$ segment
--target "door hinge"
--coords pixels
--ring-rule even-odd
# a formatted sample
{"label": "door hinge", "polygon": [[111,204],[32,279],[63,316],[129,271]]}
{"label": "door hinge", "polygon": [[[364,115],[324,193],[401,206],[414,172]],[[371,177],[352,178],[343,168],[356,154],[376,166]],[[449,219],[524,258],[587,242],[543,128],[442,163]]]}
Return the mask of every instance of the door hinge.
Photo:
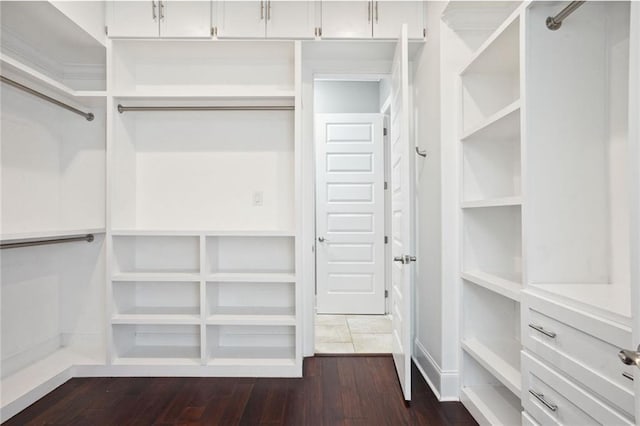
{"label": "door hinge", "polygon": [[384,184],[384,190],[387,190],[388,188],[388,182],[385,181]]}
{"label": "door hinge", "polygon": [[383,136],[387,136],[388,132],[387,128],[385,128],[387,127],[383,128]]}
{"label": "door hinge", "polygon": [[213,27],[211,27],[210,34],[213,38],[215,32],[215,28]]}
{"label": "door hinge", "polygon": [[389,242],[389,238],[388,236],[384,236],[384,244],[388,244]]}
{"label": "door hinge", "polygon": [[427,34],[426,28],[423,28],[423,38],[426,38],[426,34]]}
{"label": "door hinge", "polygon": [[387,298],[388,298],[389,295],[388,290],[385,290],[384,293],[384,297]]}
{"label": "door hinge", "polygon": [[321,38],[322,34],[322,27],[318,27],[318,36],[320,36]]}
{"label": "door hinge", "polygon": [[108,26],[106,26],[104,27],[105,35],[108,35]]}

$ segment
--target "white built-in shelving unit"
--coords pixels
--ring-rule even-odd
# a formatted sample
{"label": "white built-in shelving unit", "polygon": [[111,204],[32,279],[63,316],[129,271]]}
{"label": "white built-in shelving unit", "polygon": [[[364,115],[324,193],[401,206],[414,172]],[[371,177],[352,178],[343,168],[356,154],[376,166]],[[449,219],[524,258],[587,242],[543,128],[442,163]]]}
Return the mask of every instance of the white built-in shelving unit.
{"label": "white built-in shelving unit", "polygon": [[92,121],[5,82],[1,83],[1,183],[2,201],[0,240],[5,243],[64,238],[79,235],[94,234],[93,242],[34,246],[8,249],[1,252],[2,306],[0,310],[2,327],[1,355],[2,375],[0,383],[1,404],[0,421],[4,420],[72,377],[74,366],[104,365],[106,359],[104,324],[105,140],[105,77],[106,47],[49,2],[0,2],[0,74],[16,83],[94,116]]}
{"label": "white built-in shelving unit", "polygon": [[520,340],[520,296],[523,280],[522,243],[522,221],[521,152],[522,130],[521,56],[522,6],[509,15],[475,52],[460,73],[459,133],[461,182],[460,187],[462,266],[462,323],[461,336],[462,362],[461,399],[477,420],[490,424],[516,424],[520,422],[521,403]]}
{"label": "white built-in shelving unit", "polygon": [[293,108],[267,111],[237,110],[207,111],[117,111],[117,105],[162,107],[207,106],[230,107],[255,106],[299,107],[300,75],[299,42],[205,42],[113,40],[109,85],[111,124],[110,130],[109,173],[112,179],[108,236],[110,264],[110,359],[113,365],[156,365],[171,371],[182,366],[200,366],[202,374],[301,376],[300,313],[298,275],[298,218],[298,113]]}
{"label": "white built-in shelving unit", "polygon": [[[615,357],[617,347],[630,346],[632,323],[630,264],[630,227],[635,219],[630,214],[630,150],[637,141],[630,140],[629,92],[630,70],[630,2],[587,2],[574,12],[557,32],[548,30],[544,20],[562,10],[557,3],[525,2],[499,25],[471,57],[460,73],[459,129],[460,172],[462,313],[461,339],[462,373],[461,400],[481,424],[519,424],[522,407],[540,423],[569,421],[572,415],[600,417],[595,402],[581,405],[560,388],[561,383],[579,383],[580,391],[604,402],[605,411],[622,424],[632,423],[632,385],[621,377],[624,368]],[[530,395],[543,389],[548,407]],[[553,403],[560,407],[564,397],[576,405],[553,410]],[[545,371],[554,372],[543,380]],[[602,344],[601,355],[594,354]],[[598,361],[577,360],[590,357]]]}

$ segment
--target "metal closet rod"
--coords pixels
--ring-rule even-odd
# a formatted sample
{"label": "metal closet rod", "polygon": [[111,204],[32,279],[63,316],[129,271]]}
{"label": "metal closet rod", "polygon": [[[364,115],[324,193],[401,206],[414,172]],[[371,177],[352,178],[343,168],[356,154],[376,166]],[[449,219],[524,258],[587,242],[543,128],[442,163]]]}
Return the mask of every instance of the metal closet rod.
{"label": "metal closet rod", "polygon": [[258,106],[125,106],[118,104],[117,109],[119,113],[123,113],[129,111],[133,112],[138,111],[291,111],[296,108],[293,106],[276,106],[272,105]]}
{"label": "metal closet rod", "polygon": [[83,241],[90,242],[94,241],[94,234],[87,234],[85,235],[76,235],[64,237],[51,238],[37,239],[25,241],[17,242],[0,243],[0,249],[6,249],[36,246],[54,244],[66,243]]}
{"label": "metal closet rod", "polygon": [[88,121],[94,120],[94,114],[90,112],[87,113],[71,106],[60,101],[24,85],[17,82],[4,76],[0,75],[0,79],[2,82],[35,96],[61,107],[74,113],[82,116]]}
{"label": "metal closet rod", "polygon": [[585,3],[585,1],[573,1],[568,5],[561,11],[557,15],[552,17],[550,15],[546,20],[546,25],[548,29],[553,30],[557,30],[562,27],[562,22],[577,9]]}

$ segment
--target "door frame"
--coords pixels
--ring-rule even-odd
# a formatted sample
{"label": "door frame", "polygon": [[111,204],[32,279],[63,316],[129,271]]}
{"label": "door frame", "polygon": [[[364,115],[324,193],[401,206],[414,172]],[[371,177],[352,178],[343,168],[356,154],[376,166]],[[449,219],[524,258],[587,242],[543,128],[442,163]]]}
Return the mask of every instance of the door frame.
{"label": "door frame", "polygon": [[[311,144],[310,148],[313,153],[313,239],[314,243],[313,256],[314,260],[313,281],[314,285],[312,319],[312,328],[314,330],[317,308],[318,275],[317,260],[317,240],[318,236],[316,227],[317,221],[317,172],[316,143],[315,137],[316,131],[316,113],[311,105],[313,126]],[[315,82],[319,80],[352,81],[370,82],[390,78],[390,74],[380,73],[314,73],[312,77],[312,93],[315,93]],[[390,266],[391,256],[390,244],[385,244],[384,257],[384,285],[385,297],[385,315],[389,315],[391,293],[390,288],[390,278],[391,270]],[[389,132],[387,131],[383,137],[384,182],[389,182],[389,177],[390,162]],[[384,236],[390,236],[391,224],[390,218],[391,202],[389,191],[385,190],[383,213],[384,217]],[[389,114],[391,106],[390,93],[381,105],[379,112],[383,117],[383,128],[389,128]],[[315,342],[315,332],[313,338]]]}
{"label": "door frame", "polygon": [[396,42],[379,41],[374,44],[358,41],[347,41],[319,43],[308,41],[303,43],[303,49],[307,49],[307,56],[301,63],[301,103],[300,107],[301,119],[301,210],[301,237],[299,242],[301,254],[300,290],[302,299],[301,345],[304,358],[314,356],[315,336],[314,324],[315,316],[315,206],[315,150],[313,144],[314,130],[313,126],[314,110],[314,79],[339,76],[343,79],[354,78],[381,78],[389,75],[391,58],[386,57],[386,51],[391,51],[391,45],[395,46]]}

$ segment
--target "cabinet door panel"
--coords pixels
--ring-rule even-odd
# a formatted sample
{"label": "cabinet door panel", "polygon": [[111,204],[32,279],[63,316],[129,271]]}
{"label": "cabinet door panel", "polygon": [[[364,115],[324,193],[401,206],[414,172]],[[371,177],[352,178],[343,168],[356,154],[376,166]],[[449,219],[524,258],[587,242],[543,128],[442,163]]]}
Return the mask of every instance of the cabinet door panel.
{"label": "cabinet door panel", "polygon": [[349,38],[354,39],[371,38],[372,34],[372,3],[360,1],[326,1],[322,3],[322,38]]}
{"label": "cabinet door panel", "polygon": [[217,2],[217,15],[213,18],[217,21],[218,33],[218,38],[261,38],[265,37],[266,8],[266,1],[236,1],[230,0]]}
{"label": "cabinet door panel", "polygon": [[158,1],[146,0],[144,1],[111,1],[107,3],[108,29],[108,33],[109,37],[159,37],[158,8]]}
{"label": "cabinet door panel", "polygon": [[160,19],[160,33],[161,37],[210,37],[211,25],[211,3],[208,1],[194,1],[164,0],[161,2]]}
{"label": "cabinet door panel", "polygon": [[408,24],[408,37],[412,39],[419,39],[423,38],[424,16],[423,3],[420,1],[373,1],[373,38],[395,39],[399,34],[402,24]]}
{"label": "cabinet door panel", "polygon": [[267,10],[266,14],[267,20],[267,38],[313,38],[315,25],[315,12],[316,2],[309,0],[288,1],[270,0],[267,5]]}

